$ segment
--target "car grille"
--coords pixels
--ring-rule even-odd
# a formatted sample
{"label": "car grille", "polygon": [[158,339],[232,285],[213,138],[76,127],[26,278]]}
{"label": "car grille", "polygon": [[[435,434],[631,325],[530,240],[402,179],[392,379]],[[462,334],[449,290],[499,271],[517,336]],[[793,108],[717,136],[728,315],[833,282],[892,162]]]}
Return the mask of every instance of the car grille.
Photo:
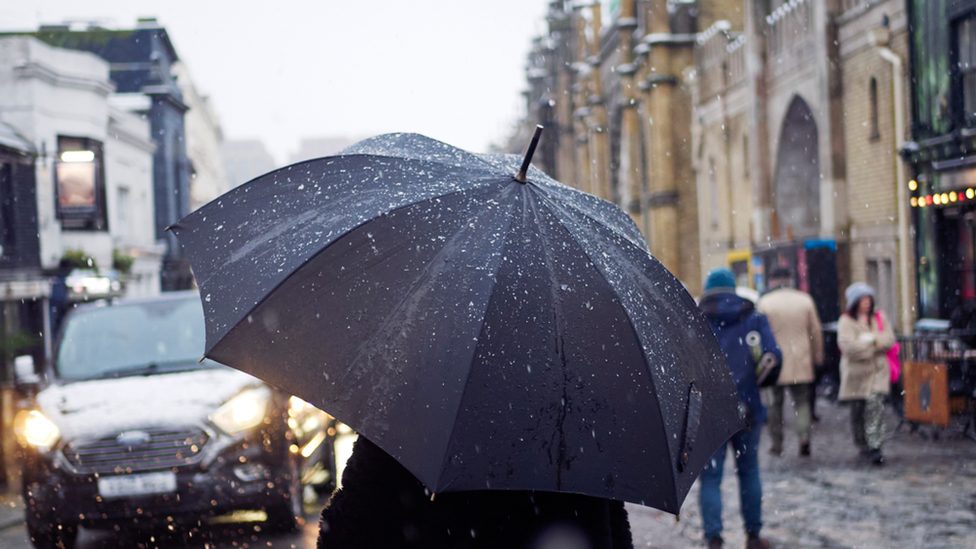
{"label": "car grille", "polygon": [[124,473],[188,465],[199,461],[202,457],[202,451],[209,438],[206,432],[198,428],[154,428],[139,430],[149,435],[149,441],[134,446],[126,443],[120,443],[118,435],[108,436],[101,439],[70,443],[63,448],[64,456],[77,472],[82,474],[105,473]]}

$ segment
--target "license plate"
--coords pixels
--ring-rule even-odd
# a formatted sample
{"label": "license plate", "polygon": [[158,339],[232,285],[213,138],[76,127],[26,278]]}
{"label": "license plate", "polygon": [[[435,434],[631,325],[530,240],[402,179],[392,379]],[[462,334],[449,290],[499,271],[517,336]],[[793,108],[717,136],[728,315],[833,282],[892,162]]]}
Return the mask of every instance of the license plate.
{"label": "license plate", "polygon": [[99,495],[105,498],[114,498],[132,496],[162,494],[175,492],[177,487],[176,476],[174,472],[158,472],[145,474],[101,477],[98,480],[98,487]]}

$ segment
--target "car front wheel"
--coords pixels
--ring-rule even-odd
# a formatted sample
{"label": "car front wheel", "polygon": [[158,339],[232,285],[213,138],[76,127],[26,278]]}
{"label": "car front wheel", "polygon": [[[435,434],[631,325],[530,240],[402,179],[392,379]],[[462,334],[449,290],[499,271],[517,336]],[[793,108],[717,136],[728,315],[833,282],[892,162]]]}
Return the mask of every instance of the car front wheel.
{"label": "car front wheel", "polygon": [[32,467],[25,466],[23,479],[22,494],[25,506],[25,521],[30,540],[36,549],[74,549],[78,533],[78,524],[76,520],[67,519],[61,516],[54,504],[55,498],[53,494],[54,488],[50,483],[50,477],[42,482],[30,479],[44,478],[46,472],[40,472]]}

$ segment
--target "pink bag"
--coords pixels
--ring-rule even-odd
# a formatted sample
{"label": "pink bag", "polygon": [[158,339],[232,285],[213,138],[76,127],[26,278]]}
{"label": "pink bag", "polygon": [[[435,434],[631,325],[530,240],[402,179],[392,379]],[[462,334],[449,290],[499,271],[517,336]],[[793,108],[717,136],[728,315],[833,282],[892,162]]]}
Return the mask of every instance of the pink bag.
{"label": "pink bag", "polygon": [[[889,364],[890,380],[892,384],[897,383],[900,377],[900,359],[899,357],[900,345],[896,340],[894,344],[886,353],[886,356]],[[880,314],[881,313],[876,313],[879,331],[883,331],[884,327]]]}

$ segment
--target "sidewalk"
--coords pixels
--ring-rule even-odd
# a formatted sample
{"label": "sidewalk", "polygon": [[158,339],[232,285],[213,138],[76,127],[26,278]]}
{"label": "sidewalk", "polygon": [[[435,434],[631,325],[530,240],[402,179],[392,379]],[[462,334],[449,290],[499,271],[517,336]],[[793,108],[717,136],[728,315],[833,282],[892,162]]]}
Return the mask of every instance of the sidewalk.
{"label": "sidewalk", "polygon": [[[799,458],[796,434],[787,427],[783,456],[777,459],[768,454],[769,438],[764,429],[760,457],[763,485],[763,536],[771,540],[774,548],[849,548],[853,549],[976,548],[976,441],[946,433],[937,441],[910,434],[906,425],[893,434],[898,419],[889,411],[887,430],[892,435],[885,445],[886,464],[879,468],[860,459],[851,441],[848,407],[820,400],[817,409],[822,421],[814,425],[811,458]],[[685,500],[678,523],[673,516],[650,508],[628,504],[636,548],[677,549],[703,546],[697,482]],[[731,549],[745,546],[733,459],[727,459],[723,490],[723,515],[725,546]],[[788,401],[784,413],[790,423],[792,408]]]}
{"label": "sidewalk", "polygon": [[[19,469],[19,464],[15,463],[9,464],[7,471],[7,489],[0,489],[0,532],[17,525],[21,524],[25,521],[24,506],[21,494],[21,473]],[[9,453],[6,455],[13,455]]]}
{"label": "sidewalk", "polygon": [[23,502],[18,490],[14,487],[11,491],[4,493],[0,493],[0,531],[23,523],[25,519]]}

